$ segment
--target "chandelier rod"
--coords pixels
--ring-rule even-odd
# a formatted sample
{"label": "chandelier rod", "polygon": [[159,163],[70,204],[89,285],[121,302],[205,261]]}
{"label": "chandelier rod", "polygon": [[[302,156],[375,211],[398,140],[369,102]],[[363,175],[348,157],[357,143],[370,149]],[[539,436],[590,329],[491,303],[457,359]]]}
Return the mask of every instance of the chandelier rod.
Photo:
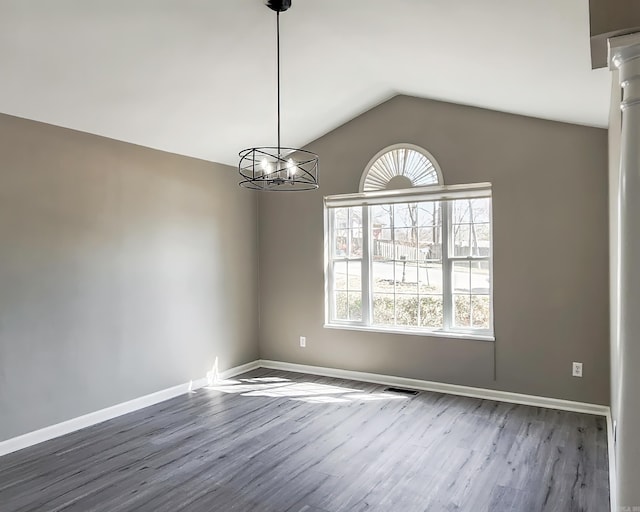
{"label": "chandelier rod", "polygon": [[279,159],[281,155],[281,130],[280,107],[280,25],[279,21],[280,11],[276,11],[277,15],[277,82],[277,135],[278,155]]}

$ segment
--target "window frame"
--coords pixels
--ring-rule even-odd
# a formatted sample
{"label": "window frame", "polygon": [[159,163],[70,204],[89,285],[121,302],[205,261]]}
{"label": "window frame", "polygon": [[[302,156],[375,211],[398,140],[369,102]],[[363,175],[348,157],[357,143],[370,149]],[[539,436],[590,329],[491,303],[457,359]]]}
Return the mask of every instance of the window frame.
{"label": "window frame", "polygon": [[[485,341],[494,341],[493,258],[493,203],[489,209],[489,227],[490,251],[488,256],[456,256],[449,253],[449,247],[453,238],[452,219],[453,201],[481,198],[492,198],[491,183],[479,183],[468,185],[414,187],[402,190],[366,192],[331,196],[324,197],[325,267],[325,318],[324,327],[329,328],[464,339],[471,339]],[[418,202],[422,201],[441,201],[442,219],[442,228],[443,324],[441,328],[390,326],[374,325],[372,320],[373,304],[373,295],[371,291],[371,280],[373,259],[371,258],[373,241],[370,223],[370,208],[375,205]],[[362,207],[362,245],[361,268],[362,311],[361,320],[343,320],[335,318],[334,312],[335,306],[333,285],[334,281],[334,262],[339,261],[353,261],[346,257],[337,261],[333,256],[333,220],[332,209],[341,207]],[[453,268],[456,261],[487,261],[489,270],[489,296],[490,314],[489,329],[479,329],[454,327],[454,315]]]}

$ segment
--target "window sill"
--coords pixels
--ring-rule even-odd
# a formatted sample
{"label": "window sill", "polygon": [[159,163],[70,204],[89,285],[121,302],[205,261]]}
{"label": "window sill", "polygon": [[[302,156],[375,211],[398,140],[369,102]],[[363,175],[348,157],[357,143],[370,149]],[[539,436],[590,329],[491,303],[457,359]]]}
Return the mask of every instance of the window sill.
{"label": "window sill", "polygon": [[478,334],[466,332],[423,331],[415,330],[411,330],[389,329],[381,327],[372,327],[359,325],[339,324],[329,324],[325,323],[323,328],[342,330],[349,330],[393,334],[417,336],[428,337],[437,337],[492,342],[496,341],[494,335],[486,334]]}

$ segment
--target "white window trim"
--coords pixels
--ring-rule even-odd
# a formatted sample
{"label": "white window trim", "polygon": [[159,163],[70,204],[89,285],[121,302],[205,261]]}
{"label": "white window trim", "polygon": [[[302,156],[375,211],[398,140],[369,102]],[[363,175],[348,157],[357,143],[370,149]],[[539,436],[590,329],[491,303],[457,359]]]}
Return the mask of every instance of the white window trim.
{"label": "white window trim", "polygon": [[[491,243],[491,254],[487,257],[463,257],[449,256],[448,245],[451,229],[446,229],[447,237],[443,237],[442,276],[451,276],[452,266],[455,261],[488,261],[490,270],[490,330],[470,329],[457,329],[452,327],[453,295],[449,277],[443,280],[444,319],[443,328],[431,329],[395,326],[388,327],[372,325],[371,313],[372,309],[370,287],[371,260],[370,255],[372,241],[370,236],[369,215],[369,206],[377,204],[389,204],[416,201],[450,201],[454,199],[492,198],[490,182],[465,185],[416,187],[404,190],[383,191],[327,196],[324,199],[325,265],[325,328],[355,330],[396,334],[440,337],[486,341],[494,341],[493,278],[493,207],[490,211]],[[331,257],[331,236],[332,230],[330,208],[362,206],[362,232],[367,241],[363,246],[361,275],[362,283],[362,321],[337,320],[332,319],[332,262],[338,261]],[[449,226],[450,202],[443,210],[443,224]]]}
{"label": "white window trim", "polygon": [[324,196],[324,203],[326,208],[337,207],[359,206],[381,204],[389,204],[423,200],[433,201],[438,200],[467,199],[475,198],[492,197],[492,187],[490,182],[473,184],[440,186],[415,187],[403,190],[391,190]]}
{"label": "white window trim", "polygon": [[331,323],[326,323],[322,326],[328,329],[362,331],[378,333],[416,336],[427,337],[435,337],[455,339],[471,340],[491,342],[495,341],[494,335],[490,334],[483,334],[464,331],[452,331],[417,329],[413,329],[407,326],[405,329],[395,328],[386,328],[383,326],[371,326],[349,323],[342,323],[335,322]]}

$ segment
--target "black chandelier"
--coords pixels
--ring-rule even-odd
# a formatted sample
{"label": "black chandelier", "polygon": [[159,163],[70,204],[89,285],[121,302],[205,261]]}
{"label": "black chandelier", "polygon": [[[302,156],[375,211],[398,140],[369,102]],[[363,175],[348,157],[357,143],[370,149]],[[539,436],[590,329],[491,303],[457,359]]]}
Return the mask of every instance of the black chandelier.
{"label": "black chandelier", "polygon": [[263,147],[255,147],[242,150],[239,154],[240,159],[238,169],[243,180],[239,183],[241,187],[263,191],[295,191],[312,190],[318,188],[318,155],[307,150],[285,147],[281,147],[280,110],[280,26],[279,19],[280,13],[288,10],[291,6],[291,0],[267,0],[266,5],[276,13],[277,29],[277,146]]}

